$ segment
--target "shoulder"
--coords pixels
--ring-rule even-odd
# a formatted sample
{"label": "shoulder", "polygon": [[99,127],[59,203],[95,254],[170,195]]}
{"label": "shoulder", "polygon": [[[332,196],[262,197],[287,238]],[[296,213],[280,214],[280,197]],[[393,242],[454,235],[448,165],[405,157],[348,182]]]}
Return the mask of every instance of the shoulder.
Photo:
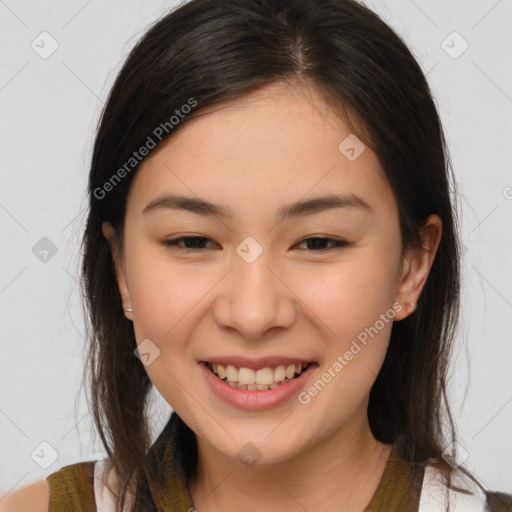
{"label": "shoulder", "polygon": [[0,512],[67,512],[71,510],[75,512],[83,512],[96,510],[95,491],[95,460],[68,465],[42,479],[11,492],[0,500]]}
{"label": "shoulder", "polygon": [[49,512],[49,485],[46,479],[42,479],[24,486],[16,490],[9,493],[0,500],[0,512],[13,512],[22,510],[28,512]]}
{"label": "shoulder", "polygon": [[61,512],[69,510],[73,510],[77,512],[95,510],[94,481],[95,461],[87,461],[64,466],[59,470],[49,475],[46,479],[49,486],[49,512]]}

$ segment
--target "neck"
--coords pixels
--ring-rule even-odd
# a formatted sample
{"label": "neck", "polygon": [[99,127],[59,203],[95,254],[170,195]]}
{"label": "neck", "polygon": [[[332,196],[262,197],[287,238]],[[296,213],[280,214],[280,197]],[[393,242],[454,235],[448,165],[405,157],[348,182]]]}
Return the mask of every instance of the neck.
{"label": "neck", "polygon": [[382,478],[392,447],[379,442],[372,435],[365,413],[364,418],[352,426],[346,426],[317,440],[315,444],[290,459],[279,463],[247,467],[237,461],[226,459],[210,445],[198,438],[198,467],[187,483],[193,505],[198,512],[206,512],[222,510],[251,510],[257,507],[268,511],[299,510],[331,511],[341,509],[346,512],[363,512],[371,500]]}

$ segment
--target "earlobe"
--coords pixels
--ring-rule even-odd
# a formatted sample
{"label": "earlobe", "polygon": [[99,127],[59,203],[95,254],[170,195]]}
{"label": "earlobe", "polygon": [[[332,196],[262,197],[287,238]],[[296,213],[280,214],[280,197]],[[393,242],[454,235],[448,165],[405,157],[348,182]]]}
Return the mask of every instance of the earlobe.
{"label": "earlobe", "polygon": [[427,279],[440,243],[442,232],[442,220],[436,215],[429,215],[422,230],[422,248],[410,248],[405,255],[399,284],[396,291],[396,300],[404,306],[401,312],[397,315],[396,320],[400,320],[406,317],[414,311],[419,298]]}
{"label": "earlobe", "polygon": [[103,222],[102,225],[102,230],[103,234],[108,241],[111,242],[114,233],[114,229],[110,222]]}
{"label": "earlobe", "polygon": [[108,241],[111,247],[111,252],[116,274],[116,278],[123,305],[123,308],[126,318],[132,320],[132,311],[130,297],[125,270],[125,266],[114,246],[113,239],[114,233],[115,231],[112,225],[108,222],[102,222],[102,230],[103,234]]}
{"label": "earlobe", "polygon": [[127,283],[126,274],[124,265],[116,264],[116,273],[119,291],[121,296],[124,313],[127,319],[132,320],[132,311],[130,295]]}

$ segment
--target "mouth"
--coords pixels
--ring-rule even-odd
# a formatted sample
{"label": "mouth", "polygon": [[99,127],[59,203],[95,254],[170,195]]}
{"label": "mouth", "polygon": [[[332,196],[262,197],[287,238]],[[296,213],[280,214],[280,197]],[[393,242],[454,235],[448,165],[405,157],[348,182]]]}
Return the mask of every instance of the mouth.
{"label": "mouth", "polygon": [[231,387],[243,390],[254,391],[265,391],[274,389],[286,383],[296,379],[311,366],[317,364],[313,362],[307,363],[298,362],[293,364],[282,364],[255,369],[244,367],[240,367],[230,364],[222,364],[205,361],[204,364],[218,379],[223,381]]}

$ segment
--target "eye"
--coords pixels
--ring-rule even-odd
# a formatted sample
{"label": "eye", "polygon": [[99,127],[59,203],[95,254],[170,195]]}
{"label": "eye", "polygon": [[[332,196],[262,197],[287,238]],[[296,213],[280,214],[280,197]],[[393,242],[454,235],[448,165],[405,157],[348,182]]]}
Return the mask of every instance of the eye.
{"label": "eye", "polygon": [[[163,244],[169,247],[173,247],[186,252],[196,252],[206,248],[204,246],[205,242],[212,241],[209,238],[200,236],[183,236],[169,240],[165,240]],[[345,240],[338,240],[326,237],[310,237],[303,240],[295,245],[307,244],[309,250],[315,252],[323,252],[338,248],[349,246],[351,244]],[[326,244],[331,246],[329,247],[325,247]]]}
{"label": "eye", "polygon": [[[199,236],[184,236],[169,240],[166,240],[162,243],[166,246],[175,247],[179,250],[190,251],[195,251],[203,249],[204,241],[209,241],[210,239],[205,237]],[[182,241],[187,247],[183,247],[181,244]]]}
{"label": "eye", "polygon": [[[313,252],[323,252],[331,250],[336,248],[340,248],[345,247],[351,244],[345,240],[337,240],[332,238],[326,237],[311,237],[303,240],[296,245],[300,245],[306,243]],[[331,244],[331,247],[325,247],[326,243],[327,245]]]}

